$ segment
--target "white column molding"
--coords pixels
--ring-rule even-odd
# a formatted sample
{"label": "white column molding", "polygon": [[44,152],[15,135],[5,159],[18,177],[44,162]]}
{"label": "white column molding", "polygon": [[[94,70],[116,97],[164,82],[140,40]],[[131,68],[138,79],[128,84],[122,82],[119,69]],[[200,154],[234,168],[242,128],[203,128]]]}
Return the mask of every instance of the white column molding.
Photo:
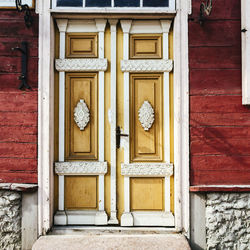
{"label": "white column molding", "polygon": [[182,231],[188,235],[189,233],[189,77],[188,54],[188,22],[189,2],[186,0],[176,0],[176,9],[177,13],[175,17],[173,30],[174,58],[175,65],[174,70],[174,137],[174,161],[175,171],[174,176],[175,190],[174,194],[175,206],[175,227],[177,231]]}
{"label": "white column molding", "polygon": [[56,21],[60,34],[60,42],[59,57],[60,59],[64,59],[65,57],[65,33],[67,29],[68,20],[66,19],[57,19]]}
{"label": "white column molding", "polygon": [[104,58],[104,33],[107,21],[106,19],[95,19],[96,25],[96,27],[99,33],[99,58]]}
{"label": "white column molding", "polygon": [[[64,160],[65,146],[64,148],[65,142],[65,72],[60,72],[59,75],[59,144],[58,142],[59,148],[59,161],[63,162]],[[65,57],[65,34],[67,27],[68,20],[66,19],[59,19],[57,20],[56,20],[58,28],[60,33],[59,48],[59,55],[60,59],[64,59]],[[58,184],[59,186],[58,193],[58,207],[59,211],[63,211],[64,209],[64,176],[59,176],[59,180]]]}
{"label": "white column molding", "polygon": [[[99,113],[98,122],[99,122],[98,126],[99,130],[99,161],[104,161],[104,128],[105,130],[104,123],[104,110],[105,106],[104,97],[105,86],[104,81],[104,71],[99,71],[99,100],[98,98],[99,104],[99,108],[98,106]],[[104,57],[104,33],[106,25],[107,20],[105,19],[97,19],[95,20],[96,24],[96,27],[99,33],[98,32],[99,40],[98,39],[99,48],[98,46],[99,59],[103,59]]]}
{"label": "white column molding", "polygon": [[250,31],[250,18],[249,14],[250,10],[250,1],[248,0],[241,0],[241,26],[242,34],[241,32],[242,42],[242,102],[245,106],[250,104],[250,39],[249,35]]}
{"label": "white column molding", "polygon": [[116,19],[111,19],[109,20],[111,35],[111,89],[110,87],[111,104],[110,113],[112,117],[111,118],[111,133],[110,137],[111,137],[110,145],[111,149],[110,148],[111,154],[110,172],[111,184],[110,182],[111,207],[110,218],[108,222],[110,224],[117,224],[119,223],[117,217],[117,212],[116,185],[116,67],[117,63],[116,56],[117,31],[116,27],[118,20]]}
{"label": "white column molding", "polygon": [[[124,131],[122,131],[126,134],[129,134],[129,122],[130,118],[129,113],[129,97],[130,93],[129,92],[129,72],[124,72]],[[120,21],[123,32],[123,60],[128,60],[129,58],[129,33],[132,22],[132,20],[122,20]],[[129,137],[124,137],[122,138],[124,142],[123,144],[124,146],[124,163],[129,163],[130,156],[130,152]]]}
{"label": "white column molding", "polygon": [[38,86],[38,235],[46,234],[52,225],[53,209],[53,199],[54,195],[53,186],[53,149],[54,141],[53,124],[54,118],[53,116],[54,112],[53,101],[54,71],[53,61],[54,51],[54,23],[50,14],[50,1],[41,1],[39,4],[39,63]]}
{"label": "white column molding", "polygon": [[133,221],[133,217],[130,211],[130,177],[128,176],[124,176],[124,207],[124,211],[121,217],[121,226],[133,226],[134,222]]}
{"label": "white column molding", "polygon": [[[164,72],[164,84],[163,88],[164,102],[164,156],[165,162],[170,163],[170,101],[169,80],[169,74],[168,72]],[[169,32],[172,20],[161,20],[161,24],[163,33],[163,59],[168,61],[169,57]],[[170,198],[170,192],[168,194],[167,191],[171,191],[167,188],[166,190],[165,188],[165,202],[166,202],[171,199]],[[166,183],[166,178],[165,181]]]}
{"label": "white column molding", "polygon": [[[130,181],[129,177],[124,177],[124,206],[125,210],[121,218],[121,226],[133,226],[133,219],[132,215],[130,211]],[[129,72],[124,72],[124,129],[124,133],[129,135],[129,128],[130,124],[129,119],[130,121],[129,108]],[[133,20],[121,20],[121,25],[123,32],[123,59],[128,61],[129,57],[129,32],[131,27],[132,21]],[[129,164],[130,154],[130,148],[129,137],[122,137],[123,141],[122,145],[124,145],[124,162],[125,164]]]}
{"label": "white column molding", "polygon": [[165,212],[169,212],[170,214],[171,202],[171,198],[170,193],[171,195],[171,191],[170,186],[171,188],[170,181],[170,176],[167,176],[163,179],[165,179],[164,182],[165,199]]}
{"label": "white column molding", "polygon": [[[100,162],[104,162],[105,145],[104,146],[105,126],[104,118],[105,108],[105,98],[104,94],[105,90],[104,73],[104,70],[100,70],[102,71],[99,71],[99,96],[98,101],[99,105],[98,110],[98,122],[99,122],[98,126],[99,134],[98,132],[99,138],[99,160]],[[98,190],[99,196],[99,211],[97,215],[95,223],[98,225],[102,225],[107,224],[107,215],[105,211],[104,210],[104,175],[99,175],[99,186]],[[107,21],[106,19],[95,19],[96,27],[99,33],[98,34],[98,46],[99,60],[104,60],[104,33]]]}

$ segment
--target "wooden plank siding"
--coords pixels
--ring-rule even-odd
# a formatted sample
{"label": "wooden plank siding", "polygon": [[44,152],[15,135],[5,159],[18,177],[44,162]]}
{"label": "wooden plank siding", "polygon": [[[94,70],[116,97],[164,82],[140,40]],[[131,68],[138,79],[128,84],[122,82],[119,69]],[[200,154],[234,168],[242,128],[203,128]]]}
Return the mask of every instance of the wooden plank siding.
{"label": "wooden plank siding", "polygon": [[241,87],[241,8],[239,0],[227,0],[213,1],[213,7],[212,14],[202,27],[197,20],[198,19],[201,0],[192,0],[193,11],[189,21],[189,52],[190,74],[190,156],[191,160],[190,169],[190,175],[191,186],[210,185],[243,185],[250,184],[250,107],[242,106]]}
{"label": "wooden plank siding", "polygon": [[242,185],[250,184],[250,108],[242,105],[241,88],[241,23],[240,25],[241,8],[239,0],[227,0],[213,1],[213,7],[212,14],[202,27],[197,20],[198,19],[201,0],[192,0],[193,11],[189,21],[189,55],[190,77],[190,173],[191,186],[212,185]]}
{"label": "wooden plank siding", "polygon": [[[37,121],[38,99],[38,16],[32,12],[34,23],[30,29],[26,28],[23,17],[23,13],[19,13],[15,10],[1,10],[0,13],[0,100],[0,183],[37,183]],[[18,89],[20,82],[18,78],[21,73],[21,53],[18,51],[14,51],[10,48],[21,46],[22,41],[28,42],[29,49],[28,52],[28,82],[32,89],[23,91]]]}

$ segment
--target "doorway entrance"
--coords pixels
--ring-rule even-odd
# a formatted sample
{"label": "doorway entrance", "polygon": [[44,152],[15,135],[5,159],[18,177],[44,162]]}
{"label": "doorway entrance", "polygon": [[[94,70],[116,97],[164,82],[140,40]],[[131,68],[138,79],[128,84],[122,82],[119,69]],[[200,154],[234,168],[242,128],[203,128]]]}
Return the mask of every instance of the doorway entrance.
{"label": "doorway entrance", "polygon": [[57,19],[58,33],[56,44],[58,48],[55,64],[57,72],[55,78],[55,101],[55,160],[56,186],[55,197],[58,197],[54,219],[55,225],[96,225],[147,226],[174,226],[173,195],[173,124],[172,71],[173,63],[171,59],[172,49],[171,20],[94,19],[85,20]]}

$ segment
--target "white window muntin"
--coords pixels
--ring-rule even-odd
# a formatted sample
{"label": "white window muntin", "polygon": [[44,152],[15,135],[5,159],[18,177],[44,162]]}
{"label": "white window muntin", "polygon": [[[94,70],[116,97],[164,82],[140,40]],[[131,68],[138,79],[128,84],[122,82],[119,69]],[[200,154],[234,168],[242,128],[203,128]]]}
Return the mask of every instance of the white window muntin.
{"label": "white window muntin", "polygon": [[85,0],[83,0],[83,6],[77,7],[67,7],[62,6],[58,7],[57,4],[57,0],[51,0],[52,2],[52,10],[58,10],[62,11],[65,10],[65,12],[74,10],[74,12],[83,12],[106,13],[123,13],[121,12],[130,13],[138,13],[138,11],[141,13],[148,13],[153,11],[151,10],[153,9],[155,13],[174,13],[176,8],[175,7],[175,0],[169,0],[169,6],[167,7],[143,7],[142,4],[142,0],[139,2],[141,2],[140,7],[114,7],[114,1],[111,1],[111,3],[112,7],[85,7]]}

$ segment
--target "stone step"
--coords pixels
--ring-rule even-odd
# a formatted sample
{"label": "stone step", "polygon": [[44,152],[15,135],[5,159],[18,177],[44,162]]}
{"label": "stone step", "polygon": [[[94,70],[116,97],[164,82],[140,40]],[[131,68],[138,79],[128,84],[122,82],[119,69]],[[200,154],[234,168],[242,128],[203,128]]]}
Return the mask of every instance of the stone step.
{"label": "stone step", "polygon": [[87,250],[89,249],[94,250],[138,250],[136,249],[145,250],[161,250],[165,249],[172,250],[190,250],[189,244],[184,236],[180,234],[172,234],[174,233],[166,234],[113,234],[109,233],[107,234],[94,235],[92,234],[87,234],[79,235],[81,234],[71,235],[53,235],[43,236],[38,239],[33,246],[32,250]]}

